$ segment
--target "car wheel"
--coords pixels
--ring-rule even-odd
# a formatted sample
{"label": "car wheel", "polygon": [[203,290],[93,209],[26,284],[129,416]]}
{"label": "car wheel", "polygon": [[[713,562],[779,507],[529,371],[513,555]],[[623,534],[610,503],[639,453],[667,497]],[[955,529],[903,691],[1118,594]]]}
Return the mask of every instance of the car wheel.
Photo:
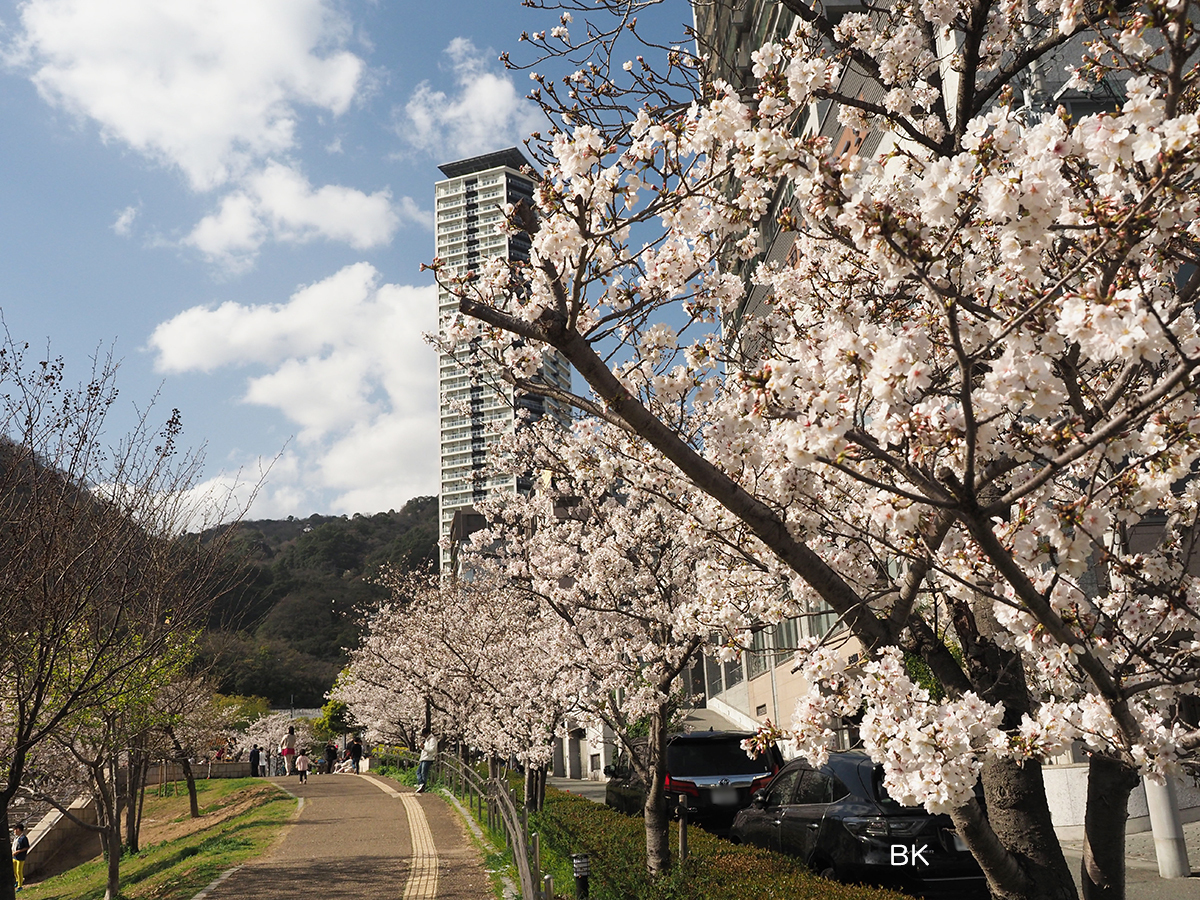
{"label": "car wheel", "polygon": [[837,881],[838,877],[836,869],[832,864],[826,863],[820,863],[815,868],[818,875],[823,878],[833,881]]}

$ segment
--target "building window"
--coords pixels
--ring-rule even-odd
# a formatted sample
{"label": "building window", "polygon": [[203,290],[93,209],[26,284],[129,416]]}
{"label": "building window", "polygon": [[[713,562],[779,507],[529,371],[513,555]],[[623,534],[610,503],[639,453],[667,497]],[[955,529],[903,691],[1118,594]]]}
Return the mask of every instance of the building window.
{"label": "building window", "polygon": [[798,646],[799,634],[799,618],[790,618],[779,623],[774,627],[775,665],[777,666],[790,660]]}
{"label": "building window", "polygon": [[724,674],[726,687],[727,689],[742,682],[744,677],[741,660],[738,659],[729,661],[724,664]]}
{"label": "building window", "polygon": [[771,654],[768,647],[768,635],[766,630],[759,630],[753,636],[751,646],[746,652],[747,676],[751,680],[768,671],[771,665]]}
{"label": "building window", "polygon": [[706,682],[707,694],[710,698],[723,692],[721,665],[716,659],[706,656],[704,659],[706,674]]}

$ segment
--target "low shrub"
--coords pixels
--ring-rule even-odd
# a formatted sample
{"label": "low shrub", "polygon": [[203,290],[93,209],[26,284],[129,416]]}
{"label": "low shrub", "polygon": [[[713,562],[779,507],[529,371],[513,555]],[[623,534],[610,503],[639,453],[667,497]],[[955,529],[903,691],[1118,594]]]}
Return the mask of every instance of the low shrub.
{"label": "low shrub", "polygon": [[[592,900],[743,900],[747,897],[768,900],[899,900],[905,896],[889,890],[841,884],[822,879],[790,857],[724,841],[694,826],[688,830],[689,856],[683,867],[675,863],[668,874],[652,882],[646,874],[645,833],[643,819],[625,816],[593,801],[547,788],[544,809],[530,817],[530,830],[539,832],[544,870],[554,875],[558,896],[572,897],[571,854],[588,853],[590,860],[589,894]],[[671,823],[672,851],[678,846],[678,825]]]}

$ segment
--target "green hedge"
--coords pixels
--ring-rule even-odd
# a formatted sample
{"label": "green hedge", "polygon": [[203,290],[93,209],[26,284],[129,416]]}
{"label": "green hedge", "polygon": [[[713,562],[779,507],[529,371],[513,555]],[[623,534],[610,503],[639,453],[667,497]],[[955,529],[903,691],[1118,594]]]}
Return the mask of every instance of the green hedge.
{"label": "green hedge", "polygon": [[[671,873],[652,883],[645,874],[645,835],[643,819],[625,816],[595,802],[548,788],[543,811],[530,817],[530,830],[540,834],[544,870],[553,874],[559,897],[573,897],[569,855],[586,851],[590,858],[590,900],[743,900],[748,897],[763,900],[900,900],[906,896],[887,890],[834,883],[815,875],[791,857],[730,843],[695,827],[688,829],[689,857],[682,869],[674,864]],[[673,855],[678,846],[677,824],[671,823],[671,843]]]}

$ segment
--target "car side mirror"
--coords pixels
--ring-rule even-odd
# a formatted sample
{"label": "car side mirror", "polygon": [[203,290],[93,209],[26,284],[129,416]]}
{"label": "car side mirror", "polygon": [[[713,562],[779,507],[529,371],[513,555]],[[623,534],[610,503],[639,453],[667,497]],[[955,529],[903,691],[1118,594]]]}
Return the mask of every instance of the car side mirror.
{"label": "car side mirror", "polygon": [[610,764],[603,767],[603,774],[608,777],[613,777],[616,773],[616,768]]}
{"label": "car side mirror", "polygon": [[767,804],[767,795],[765,790],[760,790],[755,792],[752,798],[752,805],[756,808],[764,808]]}

